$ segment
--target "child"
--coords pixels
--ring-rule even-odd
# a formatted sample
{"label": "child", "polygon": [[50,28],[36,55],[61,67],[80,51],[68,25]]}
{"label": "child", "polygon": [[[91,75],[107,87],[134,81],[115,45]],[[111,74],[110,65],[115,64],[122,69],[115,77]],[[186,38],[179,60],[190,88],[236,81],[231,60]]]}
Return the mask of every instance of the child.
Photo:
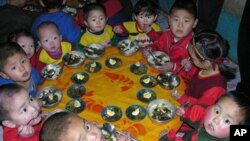
{"label": "child", "polygon": [[72,50],[72,46],[71,43],[64,41],[62,41],[62,37],[60,34],[60,32],[56,24],[52,22],[47,21],[42,23],[38,26],[37,31],[38,43],[41,47],[37,54],[36,53],[36,58],[37,62],[39,62],[37,66],[38,71],[41,72],[42,68],[46,65],[51,64],[58,64],[62,62],[62,59],[65,54]]}
{"label": "child", "polygon": [[53,22],[57,25],[59,30],[62,35],[62,38],[70,42],[75,46],[81,34],[81,30],[79,26],[75,25],[72,16],[66,13],[61,10],[62,6],[66,3],[66,0],[39,0],[40,4],[45,8],[46,8],[47,12],[43,13],[43,14],[37,17],[32,26],[32,31],[33,35],[36,35],[38,26],[42,23],[46,21],[50,21]]}
{"label": "child", "polygon": [[21,46],[24,50],[28,58],[30,59],[31,65],[35,67],[35,61],[33,56],[35,52],[36,48],[36,45],[35,40],[33,36],[30,32],[27,31],[22,29],[22,30],[15,31],[15,32],[10,34],[9,37],[9,41],[15,42]]}
{"label": "child", "polygon": [[36,69],[31,67],[31,65],[29,61],[29,59],[24,51],[18,44],[12,42],[10,43],[6,43],[1,45],[0,48],[1,55],[0,56],[0,85],[1,85],[9,83],[17,83],[24,87],[29,91],[30,95],[34,97],[36,96],[37,88],[41,81],[41,79]]}
{"label": "child", "polygon": [[148,50],[153,50],[162,51],[169,55],[170,59],[171,62],[167,63],[166,64],[166,65],[160,67],[159,70],[164,71],[169,71],[178,72],[178,73],[184,80],[188,81],[193,75],[197,68],[193,67],[186,69],[182,69],[183,67],[182,66],[186,64],[183,60],[184,59],[188,60],[189,56],[187,49],[189,43],[192,38],[193,34],[193,30],[196,26],[198,22],[197,15],[197,11],[195,3],[191,0],[176,0],[174,4],[172,6],[170,10],[169,20],[170,28],[163,32],[159,39],[151,46],[147,49],[143,51],[143,55],[145,56],[149,55]]}
{"label": "child", "polygon": [[207,107],[200,105],[194,105],[190,108],[186,108],[180,107],[178,108],[176,114],[182,116],[183,121],[195,127],[193,131],[185,133],[184,137],[177,137],[173,130],[167,131],[163,131],[160,136],[162,141],[178,141],[196,141],[200,140],[205,141],[229,141],[229,137],[230,125],[250,125],[250,109],[249,98],[246,93],[241,93],[236,91],[232,91],[227,93],[220,98],[214,105]]}
{"label": "child", "polygon": [[[82,35],[80,39],[80,45],[84,47],[94,43],[102,44],[103,46],[107,47],[111,45],[111,39],[112,39],[114,34],[110,25],[106,24],[107,20],[105,7],[101,4],[97,3],[89,3],[91,4],[87,4],[83,9],[84,17],[84,23],[86,27],[86,30]],[[78,49],[80,50],[83,49],[79,47]]]}
{"label": "child", "polygon": [[115,26],[113,29],[113,30],[116,34],[124,36],[125,35],[129,35],[129,39],[132,41],[135,41],[135,43],[141,46],[146,46],[152,43],[153,41],[158,40],[159,35],[160,34],[156,33],[160,31],[160,26],[155,23],[154,23],[157,18],[157,8],[151,1],[141,0],[137,2],[134,8],[135,20],[137,21],[132,21],[124,22],[120,25]]}
{"label": "child", "polygon": [[4,141],[39,141],[39,134],[41,127],[41,125],[39,124],[42,119],[42,115],[40,110],[41,106],[40,102],[39,102],[28,94],[27,90],[23,87],[17,84],[6,84],[0,86],[0,121],[3,126],[3,137]]}
{"label": "child", "polygon": [[185,93],[181,96],[175,91],[173,91],[173,95],[180,103],[184,103],[185,101],[189,101],[189,105],[198,104],[212,105],[222,94],[226,92],[226,81],[234,78],[236,69],[236,65],[233,64],[226,56],[228,52],[228,49],[224,40],[217,32],[210,30],[204,30],[194,35],[192,43],[188,48],[189,53],[193,62],[199,69],[194,75],[192,79],[189,82],[185,91]]}
{"label": "child", "polygon": [[[92,121],[91,122],[81,118],[76,114],[71,112],[63,111],[62,111],[54,114],[53,114],[46,119],[41,130],[40,137],[40,141],[63,141],[61,140],[70,141],[99,141],[103,141],[105,140],[101,130],[100,129],[97,123]],[[121,133],[117,133],[117,141],[131,141],[130,136],[127,132],[119,132]]]}

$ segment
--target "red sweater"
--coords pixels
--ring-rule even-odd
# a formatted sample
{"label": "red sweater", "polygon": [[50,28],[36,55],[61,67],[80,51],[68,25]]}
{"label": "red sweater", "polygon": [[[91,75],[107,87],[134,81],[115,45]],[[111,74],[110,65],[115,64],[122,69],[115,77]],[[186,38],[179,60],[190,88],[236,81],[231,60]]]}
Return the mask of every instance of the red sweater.
{"label": "red sweater", "polygon": [[[161,36],[159,37],[158,41],[154,42],[155,43],[151,46],[153,50],[162,51],[169,55],[170,59],[170,61],[174,63],[174,66],[172,70],[173,72],[177,72],[180,68],[182,65],[181,66],[181,61],[190,57],[187,48],[189,44],[189,43],[193,36],[193,32],[190,32],[187,36],[180,40],[176,42],[174,40],[174,36],[171,30],[169,29],[165,30],[167,31],[162,32]],[[190,80],[195,72],[197,70],[195,66],[193,65],[191,69],[187,72],[183,69],[179,73],[180,76],[185,80]]]}
{"label": "red sweater", "polygon": [[217,99],[223,95],[226,91],[226,81],[220,73],[209,76],[203,76],[199,75],[199,72],[201,71],[197,71],[189,82],[189,83],[185,92],[182,96],[178,101],[178,102],[182,103],[186,101],[188,99],[190,100],[189,105],[198,104],[211,105],[215,103]]}
{"label": "red sweater", "polygon": [[17,128],[13,128],[3,127],[3,141],[39,141],[39,135],[41,127],[41,125],[39,124],[35,126],[34,125],[35,130],[35,134],[33,136],[25,138],[24,137],[20,137],[17,133],[18,133],[18,129]]}

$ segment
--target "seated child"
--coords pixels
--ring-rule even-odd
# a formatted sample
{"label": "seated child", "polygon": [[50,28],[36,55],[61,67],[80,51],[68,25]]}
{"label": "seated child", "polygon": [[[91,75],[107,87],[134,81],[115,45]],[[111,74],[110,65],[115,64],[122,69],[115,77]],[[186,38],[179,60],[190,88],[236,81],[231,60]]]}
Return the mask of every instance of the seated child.
{"label": "seated child", "polygon": [[157,7],[150,1],[143,0],[139,0],[134,7],[135,21],[130,21],[124,22],[120,25],[118,25],[114,26],[113,31],[117,34],[123,36],[128,35],[128,38],[132,41],[133,41],[140,46],[146,46],[150,44],[152,44],[152,42],[158,40],[159,35],[160,27],[159,25],[155,23],[155,21],[157,18]]}
{"label": "seated child", "polygon": [[[54,114],[53,114],[46,119],[41,130],[40,135],[40,141],[104,141],[105,139],[103,134],[97,123],[92,121],[87,121],[84,119],[80,118],[77,114],[70,112],[65,111],[61,111]],[[121,133],[117,133],[117,141],[131,141],[130,136],[128,132],[119,132]]]}
{"label": "seated child", "polygon": [[152,45],[147,49],[142,52],[145,57],[150,54],[148,50],[158,51],[162,51],[169,55],[170,59],[170,62],[163,66],[159,68],[159,70],[164,71],[170,71],[178,73],[185,81],[188,81],[193,75],[196,70],[195,66],[191,66],[191,68],[185,69],[183,69],[183,67],[186,63],[182,60],[184,59],[188,60],[189,56],[187,49],[189,43],[193,36],[193,30],[196,26],[198,22],[196,4],[191,0],[176,0],[174,4],[172,6],[170,10],[169,18],[169,22],[170,28],[163,32],[159,39]]}
{"label": "seated child", "polygon": [[35,67],[35,65],[36,61],[35,61],[33,56],[35,53],[36,49],[36,45],[35,40],[33,36],[29,31],[25,30],[19,30],[14,32],[9,35],[9,41],[11,42],[15,42],[21,46],[24,50],[27,55],[27,56],[30,60],[32,66]]}
{"label": "seated child", "polygon": [[40,3],[42,7],[43,7],[48,11],[35,18],[37,19],[33,22],[32,29],[31,28],[33,35],[36,35],[38,27],[40,24],[46,21],[50,21],[55,23],[58,27],[63,39],[68,41],[72,43],[74,45],[76,45],[79,38],[81,34],[81,30],[79,26],[74,24],[74,21],[72,16],[62,11],[62,7],[66,2],[66,0],[39,0]]}
{"label": "seated child", "polygon": [[103,46],[107,47],[111,45],[111,39],[113,38],[114,34],[110,25],[106,24],[107,20],[105,7],[101,4],[97,3],[89,3],[91,4],[87,4],[83,9],[85,22],[84,20],[84,22],[86,29],[83,33],[80,39],[80,46],[76,49],[81,50],[83,49],[82,46],[84,47],[94,43],[102,44]]}
{"label": "seated child", "polygon": [[42,119],[42,115],[40,110],[41,106],[41,102],[40,102],[29,95],[27,90],[23,87],[17,84],[6,84],[0,86],[0,121],[3,126],[3,137],[4,141],[39,141],[39,135],[41,127],[40,123]]}
{"label": "seated child", "polygon": [[72,50],[72,46],[71,43],[64,41],[62,41],[62,37],[60,34],[60,32],[56,24],[52,22],[47,21],[42,23],[38,26],[37,31],[38,43],[41,47],[38,51],[35,56],[38,65],[37,66],[38,71],[41,72],[41,71],[45,65],[52,64],[58,64],[62,62],[62,59],[65,54]]}
{"label": "seated child", "polygon": [[194,105],[191,107],[183,109],[183,107],[179,107],[175,113],[181,116],[183,121],[188,123],[190,125],[194,126],[195,129],[193,131],[185,133],[183,137],[177,137],[175,132],[173,130],[167,131],[163,131],[160,135],[160,141],[198,141],[229,141],[230,129],[230,125],[250,125],[250,102],[249,104],[250,99],[246,93],[242,93],[235,91],[231,91],[222,96],[214,105],[207,107],[200,105]]}
{"label": "seated child", "polygon": [[228,51],[228,47],[225,40],[216,32],[208,29],[195,34],[193,38],[192,43],[188,48],[188,51],[191,57],[192,62],[199,68],[189,82],[185,91],[185,94],[179,95],[177,91],[173,91],[173,95],[182,105],[185,101],[189,101],[189,105],[198,104],[211,105],[215,103],[219,97],[226,92],[226,81],[234,78],[237,66],[227,58]]}
{"label": "seated child", "polygon": [[31,66],[29,59],[26,54],[24,50],[16,43],[10,42],[12,43],[6,43],[1,45],[0,48],[1,55],[0,56],[0,85],[6,84],[9,83],[17,83],[26,88],[30,94],[30,95],[34,97],[36,96],[37,88],[41,81],[41,79],[36,69],[32,67]]}

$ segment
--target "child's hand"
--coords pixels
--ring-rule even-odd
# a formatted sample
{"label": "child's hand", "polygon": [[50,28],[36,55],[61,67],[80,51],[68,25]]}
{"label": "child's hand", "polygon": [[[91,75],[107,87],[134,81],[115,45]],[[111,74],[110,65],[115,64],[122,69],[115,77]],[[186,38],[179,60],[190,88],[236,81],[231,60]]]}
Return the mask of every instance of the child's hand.
{"label": "child's hand", "polygon": [[191,60],[190,62],[190,58],[185,58],[187,59],[183,59],[181,62],[181,65],[184,66],[184,70],[187,72],[191,69],[192,65]]}
{"label": "child's hand", "polygon": [[181,96],[180,92],[179,94],[178,91],[176,89],[172,89],[174,90],[171,90],[171,94],[177,101]]}
{"label": "child's hand", "polygon": [[144,25],[142,28],[142,30],[146,33],[150,32],[152,28],[151,29],[151,25]]}
{"label": "child's hand", "polygon": [[147,59],[148,54],[149,56],[149,51],[153,50],[149,47],[147,47],[143,49],[142,52],[143,57]]}
{"label": "child's hand", "polygon": [[114,25],[113,31],[114,33],[119,34],[123,34],[124,31],[123,30],[121,26],[120,25],[116,25],[115,27]]}
{"label": "child's hand", "polygon": [[29,137],[34,135],[35,131],[33,126],[29,125],[25,125],[23,126],[19,126],[18,129],[18,135],[22,137]]}
{"label": "child's hand", "polygon": [[123,132],[125,131],[121,132],[117,132],[116,137],[117,135],[117,140],[120,141],[131,141],[131,137],[129,132]]}
{"label": "child's hand", "polygon": [[185,107],[177,107],[176,110],[176,114],[180,116],[181,116],[185,113],[184,108]]}

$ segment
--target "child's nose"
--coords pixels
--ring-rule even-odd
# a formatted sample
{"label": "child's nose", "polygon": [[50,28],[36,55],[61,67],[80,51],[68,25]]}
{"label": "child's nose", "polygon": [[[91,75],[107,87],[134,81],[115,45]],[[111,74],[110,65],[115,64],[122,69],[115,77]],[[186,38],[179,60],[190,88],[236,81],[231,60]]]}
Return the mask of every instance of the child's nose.
{"label": "child's nose", "polygon": [[183,22],[178,22],[177,26],[179,27],[183,27]]}
{"label": "child's nose", "polygon": [[213,118],[213,121],[217,126],[220,122],[220,118],[221,117],[217,116]]}

